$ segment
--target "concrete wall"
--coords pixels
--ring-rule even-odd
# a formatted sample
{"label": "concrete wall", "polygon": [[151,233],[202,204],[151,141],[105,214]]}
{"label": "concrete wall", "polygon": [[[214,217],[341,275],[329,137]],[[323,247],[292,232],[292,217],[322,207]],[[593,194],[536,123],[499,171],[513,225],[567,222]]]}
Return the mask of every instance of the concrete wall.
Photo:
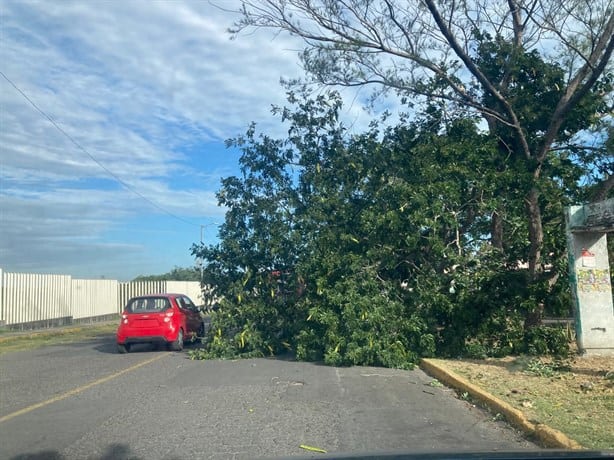
{"label": "concrete wall", "polygon": [[575,295],[577,314],[576,332],[579,348],[584,351],[597,353],[614,352],[614,308],[612,300],[612,291],[610,282],[609,263],[607,248],[607,234],[575,233],[572,247],[573,257],[570,262],[573,269],[572,280]]}
{"label": "concrete wall", "polygon": [[576,331],[578,347],[582,352],[590,354],[614,354],[614,306],[610,276],[610,263],[607,245],[607,233],[614,231],[611,219],[614,214],[614,200],[608,200],[603,202],[585,206],[573,206],[568,209],[566,214],[570,280],[576,313]]}

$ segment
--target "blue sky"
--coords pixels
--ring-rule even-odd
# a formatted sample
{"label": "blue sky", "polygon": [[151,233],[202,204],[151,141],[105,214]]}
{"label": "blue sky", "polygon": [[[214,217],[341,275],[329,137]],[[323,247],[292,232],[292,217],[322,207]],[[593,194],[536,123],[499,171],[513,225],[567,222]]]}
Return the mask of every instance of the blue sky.
{"label": "blue sky", "polygon": [[[0,269],[17,272],[59,273],[88,278],[130,279],[138,275],[164,273],[176,266],[195,265],[188,248],[200,239],[202,225],[206,243],[215,242],[216,224],[223,221],[224,212],[214,197],[222,177],[237,173],[239,152],[224,149],[224,140],[244,132],[251,120],[269,134],[283,136],[285,129],[270,113],[271,105],[285,103],[285,92],[278,80],[302,75],[297,56],[303,43],[291,37],[259,31],[231,40],[226,30],[238,16],[227,10],[238,9],[237,1],[219,0],[217,6],[205,1],[16,1],[3,1],[0,7],[0,70],[86,152],[79,148],[26,100],[4,77],[0,76]],[[343,116],[358,129],[367,124],[370,117],[353,94],[346,94],[350,102]]]}

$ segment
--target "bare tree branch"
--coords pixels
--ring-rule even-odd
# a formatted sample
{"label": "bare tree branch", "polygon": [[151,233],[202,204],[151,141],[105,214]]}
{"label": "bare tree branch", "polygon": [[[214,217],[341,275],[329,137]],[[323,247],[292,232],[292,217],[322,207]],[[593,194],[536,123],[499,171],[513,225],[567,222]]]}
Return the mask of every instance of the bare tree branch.
{"label": "bare tree branch", "polygon": [[[323,83],[350,86],[376,84],[403,92],[441,99],[457,104],[462,103],[480,112],[487,118],[512,128],[517,145],[526,159],[536,158],[541,163],[557,137],[567,115],[594,85],[605,70],[612,53],[613,15],[610,0],[576,0],[569,2],[554,0],[508,0],[504,3],[475,0],[444,2],[429,0],[413,3],[396,2],[392,0],[369,1],[349,0],[247,0],[243,2],[243,19],[231,30],[235,35],[246,27],[270,27],[302,37],[308,44],[308,49],[320,54],[305,54],[307,69]],[[500,81],[490,81],[476,64],[473,54],[478,43],[473,35],[474,31],[488,31],[509,40],[515,49],[525,51],[527,46],[544,37],[556,40],[568,53],[571,69],[574,57],[584,59],[583,65],[572,73],[564,94],[552,115],[551,123],[537,152],[530,149],[524,127],[506,95],[512,76],[511,67],[505,67]],[[487,105],[477,92],[468,92],[462,82],[467,80],[465,70],[476,79],[484,92],[491,95],[499,103],[502,113]],[[443,81],[458,97],[421,90],[420,85],[429,74]],[[584,53],[573,34],[586,37],[591,53]],[[317,67],[325,62],[333,63],[329,68]],[[459,58],[464,67],[453,64]],[[610,12],[607,18],[601,16],[603,11]],[[340,64],[335,64],[335,58],[341,59]]]}
{"label": "bare tree branch", "polygon": [[523,22],[521,16],[521,11],[519,6],[516,0],[508,0],[508,4],[513,20],[514,39],[513,42],[515,48],[519,48],[522,44],[522,42],[524,27]]}
{"label": "bare tree branch", "polygon": [[609,19],[603,34],[593,50],[587,61],[570,82],[565,93],[561,98],[555,109],[551,118],[551,122],[542,142],[542,146],[536,157],[541,164],[557,136],[566,116],[581,99],[587,94],[597,81],[603,72],[611,57],[614,50],[614,10]]}
{"label": "bare tree branch", "polygon": [[527,159],[531,159],[531,152],[528,143],[517,116],[510,104],[488,79],[480,70],[472,59],[462,50],[451,31],[444,23],[433,0],[424,0],[440,30],[445,37],[456,54],[463,62],[467,68],[483,86],[486,90],[494,96],[502,105],[505,109],[513,127],[517,135],[524,154]]}

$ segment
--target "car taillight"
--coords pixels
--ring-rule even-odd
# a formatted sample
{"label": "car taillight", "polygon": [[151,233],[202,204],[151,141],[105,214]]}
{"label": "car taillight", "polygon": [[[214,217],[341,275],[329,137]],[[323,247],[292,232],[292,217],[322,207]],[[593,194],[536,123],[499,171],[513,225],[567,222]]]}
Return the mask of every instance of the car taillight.
{"label": "car taillight", "polygon": [[174,311],[172,310],[165,313],[164,321],[165,323],[169,323],[171,321],[171,317],[174,315]]}
{"label": "car taillight", "polygon": [[123,324],[127,324],[128,322],[128,315],[126,314],[122,314],[122,322]]}

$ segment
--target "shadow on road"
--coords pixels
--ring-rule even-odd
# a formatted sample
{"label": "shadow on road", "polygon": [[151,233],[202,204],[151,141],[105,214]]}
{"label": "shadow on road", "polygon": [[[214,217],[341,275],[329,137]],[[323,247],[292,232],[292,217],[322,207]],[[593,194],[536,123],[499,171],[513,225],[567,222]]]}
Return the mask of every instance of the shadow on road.
{"label": "shadow on road", "polygon": [[[87,457],[90,458],[95,458],[99,460],[140,460],[141,458],[131,453],[130,447],[124,444],[118,444],[110,444],[100,457]],[[12,457],[11,460],[68,460],[68,458],[56,451],[52,450],[47,450],[38,452],[22,454]]]}
{"label": "shadow on road", "polygon": [[[69,346],[80,347],[89,347],[101,353],[112,354],[119,355],[114,335],[105,335],[88,341],[69,344]],[[146,344],[134,344],[131,348],[129,354],[138,353],[153,353],[161,351],[167,351],[167,348],[162,345]],[[290,351],[286,351],[276,355],[263,357],[264,359],[293,362],[297,360],[294,352]],[[193,342],[185,342],[183,353],[197,349],[202,346],[202,340],[198,339]],[[312,362],[312,364],[317,365],[327,366],[324,362]]]}
{"label": "shadow on road", "polygon": [[[95,350],[101,353],[118,354],[117,345],[115,340],[115,336],[109,336],[101,337],[84,343],[80,343],[79,346],[90,346]],[[163,345],[145,344],[133,344],[129,352],[130,354],[137,353],[149,353],[159,351],[167,351],[167,348]],[[200,340],[192,343],[188,342],[184,343],[184,349],[187,350],[198,348],[201,344]]]}

